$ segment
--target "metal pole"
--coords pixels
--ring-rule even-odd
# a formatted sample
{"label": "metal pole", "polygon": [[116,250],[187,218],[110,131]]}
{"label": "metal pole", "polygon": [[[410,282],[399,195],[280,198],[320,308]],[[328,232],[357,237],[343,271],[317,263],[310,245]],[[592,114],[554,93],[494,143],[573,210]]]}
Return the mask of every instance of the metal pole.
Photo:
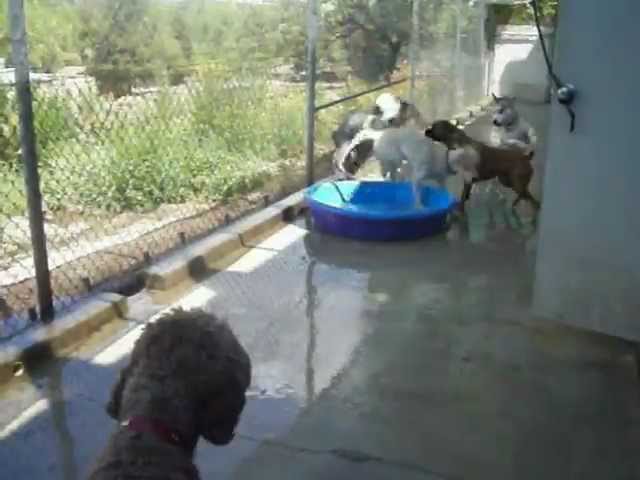
{"label": "metal pole", "polygon": [[50,321],[54,315],[53,299],[48,262],[46,241],[38,165],[37,144],[34,122],[32,95],[30,80],[25,14],[23,0],[10,0],[9,7],[9,14],[11,30],[12,60],[15,66],[16,95],[19,107],[20,127],[20,140],[27,200],[29,222],[35,270],[37,297],[41,320]]}
{"label": "metal pole", "polygon": [[463,5],[462,0],[458,0],[457,3],[456,28],[455,53],[454,57],[455,65],[455,112],[459,113],[463,107],[464,83],[464,71],[462,63],[461,46],[462,25]]}
{"label": "metal pole", "polygon": [[318,11],[318,0],[308,0],[307,9],[307,55],[306,70],[307,74],[306,91],[306,102],[305,143],[306,175],[306,179],[308,187],[315,182],[314,167],[315,114],[317,67]]}
{"label": "metal pole", "polygon": [[480,36],[479,40],[480,46],[480,60],[482,68],[482,96],[489,96],[488,75],[487,46],[486,36],[487,14],[487,10],[488,8],[484,0],[481,0],[476,8],[480,10]]}
{"label": "metal pole", "polygon": [[408,78],[403,78],[398,80],[383,84],[354,94],[339,98],[339,99],[332,101],[319,105],[315,109],[316,113],[320,111],[345,102],[349,101],[374,92],[389,88],[396,85],[406,82]]}
{"label": "metal pole", "polygon": [[420,0],[413,0],[412,5],[412,25],[411,29],[410,62],[411,69],[410,84],[410,101],[415,104],[416,102],[416,81],[418,65],[418,53],[420,34],[419,8]]}
{"label": "metal pole", "polygon": [[492,92],[493,75],[495,58],[495,43],[497,34],[495,16],[495,11],[491,8],[489,4],[485,3],[484,8],[484,14],[485,12],[483,29],[485,37],[486,59],[486,95],[489,96]]}

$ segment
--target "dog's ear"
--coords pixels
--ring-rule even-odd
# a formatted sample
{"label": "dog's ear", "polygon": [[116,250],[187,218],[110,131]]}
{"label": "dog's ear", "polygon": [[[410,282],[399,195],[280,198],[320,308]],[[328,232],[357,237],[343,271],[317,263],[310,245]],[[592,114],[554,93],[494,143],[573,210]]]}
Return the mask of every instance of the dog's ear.
{"label": "dog's ear", "polygon": [[495,95],[496,94],[492,92],[491,94],[494,101],[494,103],[499,103],[500,99],[500,98]]}
{"label": "dog's ear", "polygon": [[109,401],[106,405],[105,410],[110,417],[115,420],[119,420],[120,414],[122,396],[131,368],[130,364],[120,372],[117,381],[112,389]]}
{"label": "dog's ear", "polygon": [[198,401],[197,425],[199,434],[212,444],[225,445],[231,441],[245,404],[245,394],[251,382],[251,359],[227,323],[204,315],[203,319],[210,324],[203,336],[205,343],[201,346],[198,358],[199,369],[193,372],[189,383],[196,389]]}
{"label": "dog's ear", "polygon": [[231,442],[234,437],[236,428],[245,404],[245,398],[244,393],[234,392],[229,389],[225,389],[206,401],[200,423],[200,434],[209,442],[215,445],[225,445]]}
{"label": "dog's ear", "polygon": [[[217,384],[216,388],[207,394],[200,418],[200,433],[206,440],[215,445],[226,445],[233,439],[237,425],[246,402],[245,394],[250,382],[251,374],[251,365],[247,355],[245,359],[228,364],[223,367],[226,372],[221,371],[217,374],[219,379],[225,380]],[[229,375],[230,368],[235,370]]]}

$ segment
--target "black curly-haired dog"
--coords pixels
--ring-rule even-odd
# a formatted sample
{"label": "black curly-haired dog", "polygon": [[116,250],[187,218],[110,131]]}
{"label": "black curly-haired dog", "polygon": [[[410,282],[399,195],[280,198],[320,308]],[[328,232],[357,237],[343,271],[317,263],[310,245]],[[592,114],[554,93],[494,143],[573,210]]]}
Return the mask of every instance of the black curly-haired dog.
{"label": "black curly-haired dog", "polygon": [[134,347],[129,364],[122,370],[106,408],[109,415],[120,422],[119,428],[112,436],[89,477],[93,480],[146,478],[163,479],[200,479],[193,461],[193,454],[200,435],[215,445],[225,445],[231,441],[245,403],[245,394],[251,380],[251,363],[248,355],[226,322],[202,310],[188,310],[177,309],[166,314],[155,322],[148,325]]}

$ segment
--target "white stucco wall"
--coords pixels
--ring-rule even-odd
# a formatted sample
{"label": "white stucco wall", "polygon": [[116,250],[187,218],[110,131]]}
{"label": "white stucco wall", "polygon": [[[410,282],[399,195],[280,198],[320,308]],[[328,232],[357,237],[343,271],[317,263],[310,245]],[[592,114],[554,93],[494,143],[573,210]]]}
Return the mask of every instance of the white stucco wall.
{"label": "white stucco wall", "polygon": [[[506,26],[498,28],[492,62],[490,85],[490,91],[500,96],[513,95],[523,100],[538,102],[548,101],[550,84],[536,28],[532,26]],[[549,31],[544,31],[546,43],[552,50],[553,34]]]}
{"label": "white stucco wall", "polygon": [[577,86],[578,94],[575,109],[577,116],[576,132],[570,134],[568,114],[556,101],[551,108],[543,207],[541,212],[534,298],[537,312],[545,316],[581,327],[640,341],[640,224],[638,186],[640,178],[640,150],[638,142],[638,116],[640,100],[637,89],[640,84],[640,59],[634,50],[640,43],[640,30],[636,27],[640,14],[640,2],[636,0],[561,0],[557,33],[555,66],[560,78]]}

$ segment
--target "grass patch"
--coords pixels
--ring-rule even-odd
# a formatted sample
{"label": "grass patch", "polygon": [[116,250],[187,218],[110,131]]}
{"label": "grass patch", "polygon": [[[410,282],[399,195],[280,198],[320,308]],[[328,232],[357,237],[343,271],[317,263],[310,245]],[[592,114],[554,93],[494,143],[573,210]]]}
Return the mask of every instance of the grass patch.
{"label": "grass patch", "polygon": [[[258,189],[268,180],[286,173],[293,163],[304,161],[304,86],[276,84],[256,75],[234,75],[216,70],[202,70],[186,85],[162,88],[148,94],[114,99],[99,95],[95,88],[76,92],[36,91],[34,105],[41,160],[41,176],[43,197],[49,211],[79,210],[89,212],[148,211],[163,204],[202,203],[223,200]],[[0,215],[9,216],[24,212],[25,203],[20,171],[5,164],[0,169],[0,194],[7,200],[0,205]],[[330,134],[347,111],[372,104],[377,92],[321,112],[318,116],[316,143],[319,148],[331,145]],[[319,91],[319,102],[365,89],[366,85],[358,83],[345,88]]]}

